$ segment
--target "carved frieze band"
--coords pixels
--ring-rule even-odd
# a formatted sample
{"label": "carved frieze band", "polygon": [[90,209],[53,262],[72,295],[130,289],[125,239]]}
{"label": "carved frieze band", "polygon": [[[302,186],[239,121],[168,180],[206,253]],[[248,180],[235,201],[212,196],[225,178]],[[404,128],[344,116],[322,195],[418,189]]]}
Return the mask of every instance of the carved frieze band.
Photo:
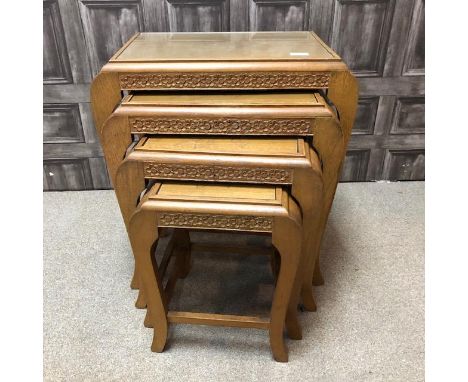
{"label": "carved frieze band", "polygon": [[181,89],[284,89],[327,88],[329,84],[331,72],[214,72],[172,73],[162,73],[124,73],[119,76],[122,89],[127,90],[150,89],[168,89],[172,88]]}
{"label": "carved frieze band", "polygon": [[205,165],[168,164],[152,162],[144,162],[144,169],[145,177],[149,178],[166,179],[177,179],[194,180],[217,181],[248,182],[282,184],[292,184],[292,170],[287,169],[267,168],[259,168],[237,167]]}
{"label": "carved frieze band", "polygon": [[180,118],[176,119],[154,118],[132,117],[129,122],[132,132],[137,133],[150,133],[191,134],[219,134],[242,135],[292,135],[296,136],[311,135],[313,128],[313,119],[257,119],[219,118],[215,119],[193,118]]}
{"label": "carved frieze band", "polygon": [[201,228],[212,229],[225,229],[240,230],[262,232],[271,232],[273,225],[273,217],[246,216],[226,215],[198,214],[168,213],[163,213],[159,215],[159,226],[176,227]]}

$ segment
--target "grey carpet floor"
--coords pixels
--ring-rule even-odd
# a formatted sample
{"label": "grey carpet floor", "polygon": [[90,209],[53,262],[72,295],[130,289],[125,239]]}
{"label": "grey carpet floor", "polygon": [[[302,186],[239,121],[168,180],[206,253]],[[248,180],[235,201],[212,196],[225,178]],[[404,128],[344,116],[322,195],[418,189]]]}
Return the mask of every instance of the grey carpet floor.
{"label": "grey carpet floor", "polygon": [[[44,376],[46,381],[335,381],[422,381],[424,377],[424,182],[401,183],[359,183],[339,185],[322,249],[322,268],[326,284],[315,289],[318,312],[300,314],[304,337],[302,341],[287,340],[290,362],[285,364],[274,362],[270,353],[267,333],[260,330],[178,325],[171,328],[166,351],[160,354],[150,352],[152,330],[143,327],[144,311],[134,308],[136,292],[129,288],[133,267],[131,251],[113,191],[44,193]],[[272,280],[267,258],[263,256],[203,253],[193,253],[194,264],[190,275],[177,286],[172,304],[178,309],[248,314],[266,312],[271,298]],[[194,234],[192,241],[216,240],[254,243],[266,241],[261,237]]]}

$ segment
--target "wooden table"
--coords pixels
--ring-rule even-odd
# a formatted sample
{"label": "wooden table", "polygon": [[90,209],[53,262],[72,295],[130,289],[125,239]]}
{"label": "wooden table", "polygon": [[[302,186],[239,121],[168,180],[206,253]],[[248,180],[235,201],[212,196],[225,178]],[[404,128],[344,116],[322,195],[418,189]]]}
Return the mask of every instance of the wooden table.
{"label": "wooden table", "polygon": [[[321,159],[324,172],[333,174],[324,184],[324,200],[318,235],[322,238],[332,203],[344,157],[344,150],[349,139],[356,112],[358,93],[357,82],[341,58],[312,32],[231,32],[227,33],[140,33],[131,38],[109,61],[94,80],[91,89],[91,97],[95,122],[98,132],[122,99],[124,90],[133,91],[176,91],[180,94],[186,91],[201,90],[220,91],[241,90],[245,91],[258,90],[278,91],[283,90],[323,89],[326,100],[335,106],[342,130],[344,145],[338,153],[333,146],[327,146],[327,128],[314,133],[314,141],[320,141],[324,148]],[[323,284],[317,256],[314,278],[314,285]]]}

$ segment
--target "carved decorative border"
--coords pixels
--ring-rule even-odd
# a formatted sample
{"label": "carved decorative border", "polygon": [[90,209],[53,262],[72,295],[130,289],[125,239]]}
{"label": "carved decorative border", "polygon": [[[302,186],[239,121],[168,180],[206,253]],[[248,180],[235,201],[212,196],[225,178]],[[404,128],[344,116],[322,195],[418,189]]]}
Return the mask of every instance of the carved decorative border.
{"label": "carved decorative border", "polygon": [[262,232],[271,232],[273,225],[273,217],[246,216],[226,215],[198,214],[166,213],[161,213],[159,216],[159,226],[176,227],[201,228],[212,229],[225,229],[240,230]]}
{"label": "carved decorative border", "polygon": [[200,180],[211,181],[253,182],[257,183],[292,184],[292,170],[286,169],[237,167],[205,165],[167,164],[148,161],[144,163],[144,169],[145,177],[149,178],[166,179]]}
{"label": "carved decorative border", "polygon": [[130,117],[129,122],[132,132],[139,133],[198,134],[219,134],[242,135],[286,135],[303,136],[312,134],[313,126],[313,119],[250,119],[217,118],[215,119],[193,118],[182,118],[172,119],[158,118]]}
{"label": "carved decorative border", "polygon": [[182,73],[163,73],[123,73],[119,75],[121,89],[126,90],[151,89],[253,89],[308,89],[327,88],[329,84],[331,72],[204,72]]}

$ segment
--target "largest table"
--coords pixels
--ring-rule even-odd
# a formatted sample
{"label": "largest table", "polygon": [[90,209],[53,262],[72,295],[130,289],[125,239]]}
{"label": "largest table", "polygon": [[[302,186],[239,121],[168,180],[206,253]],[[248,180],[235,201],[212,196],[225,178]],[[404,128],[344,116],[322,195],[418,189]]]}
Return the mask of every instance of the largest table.
{"label": "largest table", "polygon": [[[181,91],[280,90],[299,90],[322,89],[326,98],[336,109],[342,132],[342,143],[337,146],[336,141],[328,138],[326,129],[314,134],[314,143],[321,145],[319,152],[324,174],[324,201],[317,235],[322,239],[333,200],[356,112],[358,93],[357,82],[342,59],[313,32],[231,32],[226,33],[139,33],[132,37],[108,62],[94,80],[91,89],[91,98],[95,123],[98,131],[122,99],[124,91]],[[323,283],[317,256],[313,280],[315,286]]]}

